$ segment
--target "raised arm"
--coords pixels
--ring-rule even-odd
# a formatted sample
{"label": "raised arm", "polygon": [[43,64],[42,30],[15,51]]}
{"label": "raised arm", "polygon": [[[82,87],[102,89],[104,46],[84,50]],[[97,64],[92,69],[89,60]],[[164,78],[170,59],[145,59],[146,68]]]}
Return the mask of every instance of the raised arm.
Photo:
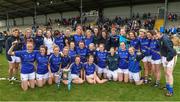
{"label": "raised arm", "polygon": [[14,56],[15,54],[13,51],[14,48],[18,42],[19,41],[14,41],[12,44],[12,45],[8,51],[8,54]]}

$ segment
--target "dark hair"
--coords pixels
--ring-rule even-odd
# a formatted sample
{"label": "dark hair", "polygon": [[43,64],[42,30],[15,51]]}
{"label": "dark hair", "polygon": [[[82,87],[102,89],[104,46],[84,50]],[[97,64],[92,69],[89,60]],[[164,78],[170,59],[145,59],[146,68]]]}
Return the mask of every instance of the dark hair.
{"label": "dark hair", "polygon": [[33,44],[34,46],[34,42],[32,38],[28,39],[26,39],[26,44],[29,43]]}
{"label": "dark hair", "polygon": [[105,32],[106,36],[106,39],[108,37],[108,33],[107,30],[102,30],[101,35],[102,38],[102,32]]}
{"label": "dark hair", "polygon": [[75,58],[75,59],[79,57],[80,58],[82,57],[80,55],[76,55]]}
{"label": "dark hair", "polygon": [[40,49],[43,48],[45,49],[45,55],[47,55],[47,50],[48,50],[47,46],[43,45],[42,46],[41,44]]}
{"label": "dark hair", "polygon": [[90,59],[88,58],[93,57],[94,60],[94,55],[90,54],[87,58],[88,62],[89,60]]}
{"label": "dark hair", "polygon": [[156,32],[154,30],[150,30],[146,32],[149,33],[152,35],[156,35]]}
{"label": "dark hair", "polygon": [[133,34],[136,39],[137,36],[135,32],[136,31],[131,31],[128,33],[130,36],[130,33],[134,33]]}
{"label": "dark hair", "polygon": [[84,41],[81,40],[81,42],[80,40],[78,44],[82,43],[85,44]]}
{"label": "dark hair", "polygon": [[[100,33],[100,31],[99,27],[94,27],[93,30],[94,36],[95,36],[99,37]],[[95,35],[94,29],[97,29],[98,30],[97,35]]]}
{"label": "dark hair", "polygon": [[18,28],[14,28],[16,29],[13,29],[13,32],[17,31],[20,32]]}
{"label": "dark hair", "polygon": [[56,36],[60,34],[60,31],[59,30],[55,30],[54,32],[54,36]]}
{"label": "dark hair", "polygon": [[90,54],[90,56],[89,54],[87,58],[89,59],[91,57],[95,58],[94,57],[94,55]]}

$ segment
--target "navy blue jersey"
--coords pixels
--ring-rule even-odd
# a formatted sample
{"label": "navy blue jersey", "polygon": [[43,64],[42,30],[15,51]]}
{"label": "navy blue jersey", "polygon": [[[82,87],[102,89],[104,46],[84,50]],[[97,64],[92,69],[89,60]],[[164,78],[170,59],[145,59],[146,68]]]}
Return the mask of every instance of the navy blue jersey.
{"label": "navy blue jersey", "polygon": [[74,62],[75,62],[75,58],[77,54],[78,53],[74,50],[70,49],[69,51],[69,55],[71,59],[71,63]]}
{"label": "navy blue jersey", "polygon": [[91,38],[85,38],[84,41],[86,47],[88,47],[90,43],[93,43],[93,36],[89,37]]}
{"label": "navy blue jersey", "polygon": [[29,53],[25,50],[21,51],[15,51],[15,56],[20,57],[21,61],[21,73],[24,74],[28,74],[34,72],[34,64],[36,57],[37,51],[33,51],[32,53]]}
{"label": "navy blue jersey", "polygon": [[160,50],[160,42],[159,41],[154,39],[155,40],[151,40],[150,45],[150,53],[152,57],[152,60],[157,60],[161,59]]}
{"label": "navy blue jersey", "polygon": [[118,67],[122,69],[128,69],[128,60],[129,54],[127,50],[124,50],[124,51],[120,49],[118,50],[119,62]]}
{"label": "navy blue jersey", "polygon": [[77,65],[75,62],[70,65],[71,73],[72,74],[80,75],[81,69],[83,69],[83,64],[81,63]]}
{"label": "navy blue jersey", "polygon": [[85,71],[86,75],[90,75],[94,74],[96,67],[94,63],[92,64],[88,64],[87,62],[84,66]]}
{"label": "navy blue jersey", "polygon": [[92,55],[95,56],[96,54],[96,50],[92,50],[88,49],[88,55]]}
{"label": "navy blue jersey", "polygon": [[52,54],[49,59],[50,66],[52,74],[53,73],[58,72],[60,67],[61,62],[62,64],[61,60],[61,56],[60,55],[56,56],[57,55]]}
{"label": "navy blue jersey", "polygon": [[159,52],[161,52],[161,56],[167,57],[167,61],[171,61],[172,60],[174,56],[176,56],[177,53],[175,49],[173,49],[173,43],[169,37],[168,38],[167,34],[163,34],[161,38],[160,40],[159,38],[160,43],[160,47],[161,51]]}
{"label": "navy blue jersey", "polygon": [[62,68],[68,67],[70,65],[71,61],[71,60],[70,56],[63,56],[61,60],[62,62]]}
{"label": "navy blue jersey", "polygon": [[111,37],[110,35],[110,40],[109,41],[110,47],[119,47],[119,36],[117,35],[112,35]]}
{"label": "navy blue jersey", "polygon": [[103,52],[99,51],[96,52],[96,57],[97,63],[96,64],[101,68],[105,68],[106,66],[106,60],[108,53],[104,51]]}
{"label": "navy blue jersey", "polygon": [[139,48],[139,40],[137,39],[132,39],[134,40],[130,40],[130,46],[135,48],[136,52]]}
{"label": "navy blue jersey", "polygon": [[75,34],[74,37],[74,41],[76,46],[78,46],[78,44],[81,40],[82,42],[84,38],[82,35],[79,35]]}
{"label": "navy blue jersey", "polygon": [[37,53],[36,58],[37,65],[37,69],[36,73],[41,74],[46,74],[48,71],[48,69],[49,57],[45,55],[43,56],[39,53]]}
{"label": "navy blue jersey", "polygon": [[88,49],[86,48],[81,49],[80,47],[76,47],[78,48],[76,49],[78,56],[79,54],[81,58],[81,62],[83,62],[83,63],[87,61],[86,56],[87,58],[88,53]]}
{"label": "navy blue jersey", "polygon": [[119,57],[117,54],[114,54],[113,57],[110,53],[107,57],[107,65],[109,70],[113,71],[118,69]]}
{"label": "navy blue jersey", "polygon": [[59,46],[60,50],[62,51],[64,47],[64,37],[62,36],[58,36],[60,37],[55,37],[54,43]]}
{"label": "navy blue jersey", "polygon": [[146,56],[150,56],[150,52],[149,47],[150,43],[150,39],[144,38],[139,38],[140,45],[140,49],[142,53]]}
{"label": "navy blue jersey", "polygon": [[6,41],[5,46],[6,52],[5,50],[6,54],[6,57],[8,61],[12,61],[11,57],[8,53],[8,51],[11,47],[12,46],[12,42],[16,41],[16,40],[20,42],[14,47],[13,51],[17,51],[22,50],[23,43],[21,42],[24,40],[19,37],[9,36]]}
{"label": "navy blue jersey", "polygon": [[39,50],[40,46],[43,45],[44,41],[44,37],[42,36],[37,36],[34,38],[35,48],[33,49],[38,50]]}

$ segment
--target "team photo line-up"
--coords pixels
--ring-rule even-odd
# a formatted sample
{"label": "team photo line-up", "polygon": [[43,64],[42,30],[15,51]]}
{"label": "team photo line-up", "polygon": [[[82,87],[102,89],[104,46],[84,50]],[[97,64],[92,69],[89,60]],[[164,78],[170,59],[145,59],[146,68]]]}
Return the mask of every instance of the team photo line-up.
{"label": "team photo line-up", "polygon": [[[41,87],[45,85],[46,83],[50,84],[57,83],[60,81],[66,85],[70,84],[69,83],[69,79],[71,79],[70,81],[75,84],[81,84],[85,82],[85,81],[90,84],[101,84],[106,82],[110,80],[122,82],[127,83],[135,83],[135,85],[147,84],[153,81],[153,87],[160,87],[161,73],[161,69],[163,65],[164,70],[166,85],[163,90],[166,90],[165,96],[171,96],[174,94],[173,85],[173,71],[177,58],[176,52],[173,48],[173,44],[167,34],[163,34],[158,30],[149,30],[141,29],[137,31],[127,31],[125,27],[121,27],[119,31],[115,28],[112,27],[110,31],[96,27],[91,30],[84,31],[80,25],[76,27],[76,33],[71,35],[71,29],[67,28],[64,33],[59,32],[61,31],[55,30],[52,34],[52,30],[48,30],[37,29],[36,34],[33,35],[31,29],[27,28],[25,31],[24,36],[21,36],[19,28],[13,28],[12,35],[7,38],[5,46],[6,48],[6,55],[9,65],[9,81],[17,80],[18,71],[19,65],[21,66],[20,71],[21,86],[24,91],[29,88],[33,88],[36,86]],[[140,61],[142,61],[143,67],[141,67]],[[143,69],[144,73],[140,74]],[[61,76],[62,80],[58,80]],[[64,74],[59,74],[62,72]]]}

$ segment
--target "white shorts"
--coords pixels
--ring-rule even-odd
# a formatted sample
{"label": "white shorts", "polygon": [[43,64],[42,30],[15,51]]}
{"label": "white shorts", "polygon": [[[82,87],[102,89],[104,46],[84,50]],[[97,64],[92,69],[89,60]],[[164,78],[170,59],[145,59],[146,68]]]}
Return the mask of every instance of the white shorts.
{"label": "white shorts", "polygon": [[118,69],[113,71],[109,70],[107,71],[107,75],[108,79],[114,78],[112,79],[117,79],[118,75]]}
{"label": "white shorts", "polygon": [[129,72],[129,70],[128,69],[124,69],[118,68],[117,71],[119,73],[128,74]]}
{"label": "white shorts", "polygon": [[40,80],[45,79],[47,80],[49,77],[49,73],[43,74],[37,74],[36,72],[36,80]]}
{"label": "white shorts", "polygon": [[86,75],[86,78],[94,78],[94,74],[90,74],[92,75]]}
{"label": "white shorts", "polygon": [[145,56],[142,60],[142,62],[151,62],[151,56]]}
{"label": "white shorts", "polygon": [[161,59],[157,60],[151,60],[151,64],[161,64],[162,63]]}
{"label": "white shorts", "polygon": [[[166,57],[162,56],[162,63],[164,68],[174,68],[175,65],[177,60],[177,56],[174,57],[171,61],[167,62],[167,58]],[[167,63],[166,63],[167,62]]]}
{"label": "white shorts", "polygon": [[[51,74],[53,74],[53,77],[58,77],[60,75],[58,74],[60,73],[56,72]],[[50,74],[49,77],[51,77]]]}
{"label": "white shorts", "polygon": [[139,72],[135,73],[131,72],[129,72],[129,78],[130,80],[134,80],[135,82],[140,81],[140,77]]}
{"label": "white shorts", "polygon": [[75,79],[80,77],[76,74],[71,74],[71,78],[74,79]]}
{"label": "white shorts", "polygon": [[12,61],[8,61],[11,63],[20,63],[21,61],[20,57],[15,56],[11,56]]}
{"label": "white shorts", "polygon": [[32,80],[35,79],[35,72],[27,74],[22,74],[21,72],[20,76],[22,81]]}
{"label": "white shorts", "polygon": [[97,72],[98,74],[107,73],[107,67],[103,68],[102,68],[98,66],[96,66]]}

